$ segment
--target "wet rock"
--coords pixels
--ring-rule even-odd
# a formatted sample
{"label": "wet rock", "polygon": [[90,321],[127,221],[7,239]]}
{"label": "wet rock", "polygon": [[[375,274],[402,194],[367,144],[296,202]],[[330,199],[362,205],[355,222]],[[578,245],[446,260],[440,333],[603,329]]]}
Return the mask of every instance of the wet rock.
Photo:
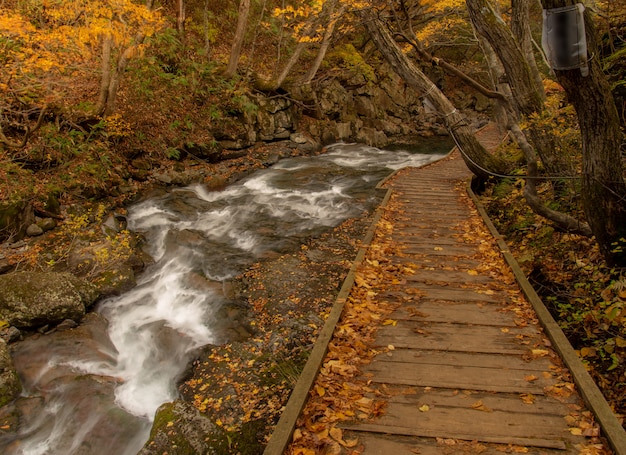
{"label": "wet rock", "polygon": [[94,279],[93,284],[97,287],[99,295],[104,298],[110,296],[119,295],[132,289],[136,284],[135,274],[132,267],[127,264],[120,264],[116,270],[107,270],[99,273],[98,277]]}
{"label": "wet rock", "polygon": [[42,230],[42,231],[46,232],[54,229],[57,225],[56,221],[52,218],[43,218],[37,222],[37,224]]}
{"label": "wet rock", "polygon": [[21,331],[13,326],[9,326],[11,327],[6,327],[0,330],[0,338],[7,343],[15,342],[21,339],[22,337]]}
{"label": "wet rock", "polygon": [[85,313],[85,309],[94,302],[97,297],[97,290],[93,285],[68,273],[42,272],[15,272],[0,276],[0,287],[3,291],[0,295],[0,319],[19,328],[35,328],[47,324],[56,324],[66,319],[81,320]]}
{"label": "wet rock", "polygon": [[12,401],[20,395],[22,388],[18,375],[14,367],[6,344],[4,341],[0,341],[0,407]]}
{"label": "wet rock", "polygon": [[71,319],[67,319],[63,321],[56,327],[57,330],[62,331],[72,329],[77,327],[78,323]]}
{"label": "wet rock", "polygon": [[26,235],[30,237],[34,237],[42,235],[44,231],[41,227],[34,223],[28,226],[26,230]]}
{"label": "wet rock", "polygon": [[138,158],[133,160],[132,160],[130,164],[135,169],[139,170],[148,171],[152,169],[152,163],[145,159]]}
{"label": "wet rock", "polygon": [[229,442],[226,433],[219,427],[214,424],[189,403],[178,400],[172,403],[165,403],[158,408],[149,439],[138,455],[153,455],[167,453],[171,455],[180,454],[180,455],[229,453]]}

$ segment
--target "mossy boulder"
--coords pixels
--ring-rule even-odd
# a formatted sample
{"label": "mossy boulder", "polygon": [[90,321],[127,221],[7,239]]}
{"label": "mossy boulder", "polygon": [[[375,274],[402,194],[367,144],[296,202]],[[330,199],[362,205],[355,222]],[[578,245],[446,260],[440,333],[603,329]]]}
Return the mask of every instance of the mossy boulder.
{"label": "mossy boulder", "polygon": [[229,441],[226,433],[189,403],[178,400],[173,402],[163,404],[157,410],[150,437],[138,455],[153,455],[167,453],[171,455],[191,455],[200,454],[215,455],[229,453]]}
{"label": "mossy boulder", "polygon": [[35,328],[49,324],[57,324],[67,319],[71,319],[77,322],[81,320],[86,310],[98,298],[98,293],[95,287],[89,283],[68,273],[44,272],[28,272],[24,271],[0,275],[0,320],[5,321],[10,325],[25,329]]}
{"label": "mossy boulder", "polygon": [[0,407],[12,401],[20,395],[22,387],[19,377],[13,365],[6,343],[2,340],[0,340]]}

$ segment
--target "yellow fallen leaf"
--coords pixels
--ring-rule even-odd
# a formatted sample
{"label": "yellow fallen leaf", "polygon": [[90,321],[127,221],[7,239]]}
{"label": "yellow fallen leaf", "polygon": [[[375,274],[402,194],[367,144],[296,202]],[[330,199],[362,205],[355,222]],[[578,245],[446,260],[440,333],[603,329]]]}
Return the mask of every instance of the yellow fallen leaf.
{"label": "yellow fallen leaf", "polygon": [[528,382],[532,382],[537,380],[538,378],[537,376],[533,375],[527,375],[523,378]]}
{"label": "yellow fallen leaf", "polygon": [[478,410],[485,412],[491,412],[494,411],[490,408],[489,408],[483,404],[482,400],[480,400],[471,405],[471,406],[473,409]]}
{"label": "yellow fallen leaf", "polygon": [[471,269],[467,271],[468,274],[472,276],[477,276],[478,274],[479,273],[475,270]]}
{"label": "yellow fallen leaf", "polygon": [[343,446],[347,448],[351,448],[356,447],[356,446],[358,443],[358,439],[347,439],[349,440],[344,440],[342,444],[342,442],[340,442]]}
{"label": "yellow fallen leaf", "polygon": [[434,247],[434,250],[437,251],[441,251],[444,249],[441,247]]}
{"label": "yellow fallen leaf", "polygon": [[522,394],[520,396],[522,400],[525,404],[534,404],[536,397],[532,394]]}
{"label": "yellow fallen leaf", "polygon": [[532,349],[532,355],[535,356],[541,357],[542,356],[547,356],[549,353],[549,351],[544,349]]}
{"label": "yellow fallen leaf", "polygon": [[391,351],[394,350],[395,350],[395,346],[390,344],[387,347],[387,349]]}
{"label": "yellow fallen leaf", "polygon": [[426,403],[418,408],[420,412],[427,412],[431,409],[430,408]]}
{"label": "yellow fallen leaf", "polygon": [[574,435],[582,435],[582,430],[580,428],[574,427],[576,428],[569,428],[570,433]]}
{"label": "yellow fallen leaf", "polygon": [[311,449],[303,447],[297,447],[293,449],[293,451],[294,455],[315,455],[315,451]]}
{"label": "yellow fallen leaf", "polygon": [[325,389],[322,387],[318,385],[315,385],[315,389],[318,395],[321,397],[325,395]]}
{"label": "yellow fallen leaf", "polygon": [[341,429],[336,427],[334,427],[330,429],[330,435],[335,441],[339,442],[343,442],[343,433]]}
{"label": "yellow fallen leaf", "polygon": [[390,319],[386,319],[383,323],[383,325],[389,325],[396,326],[397,324],[397,320]]}

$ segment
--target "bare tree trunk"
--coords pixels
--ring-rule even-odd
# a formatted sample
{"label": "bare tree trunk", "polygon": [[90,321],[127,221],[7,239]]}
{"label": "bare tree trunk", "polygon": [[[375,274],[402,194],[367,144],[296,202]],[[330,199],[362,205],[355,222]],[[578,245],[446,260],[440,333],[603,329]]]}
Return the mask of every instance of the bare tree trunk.
{"label": "bare tree trunk", "polygon": [[236,73],[243,45],[245,39],[245,35],[250,9],[250,0],[240,0],[238,16],[238,20],[228,65],[224,74],[225,78],[232,78]]}
{"label": "bare tree trunk", "polygon": [[[485,37],[497,54],[505,70],[515,105],[520,114],[526,116],[543,111],[544,107],[545,94],[543,86],[527,60],[528,55],[524,52],[512,32],[503,20],[494,10],[488,0],[465,0],[471,21],[478,33]],[[571,169],[562,156],[558,154],[558,140],[554,135],[546,134],[543,130],[531,126],[527,132],[541,159],[547,171],[553,175],[571,175]]]}
{"label": "bare tree trunk", "polygon": [[533,48],[532,36],[529,19],[530,7],[530,0],[512,0],[511,3],[512,8],[511,27],[513,34],[519,42],[522,50],[525,56],[531,72],[537,86],[542,86],[542,78],[536,63]]}
{"label": "bare tree trunk", "polygon": [[505,69],[517,109],[526,116],[542,110],[545,96],[542,85],[537,86],[534,76],[523,52],[509,28],[499,15],[495,12],[487,0],[466,0],[467,9],[471,20],[478,33],[484,36],[494,49]]}
{"label": "bare tree trunk", "polygon": [[208,57],[210,56],[211,44],[209,32],[209,10],[208,12],[209,4],[209,0],[204,0],[203,14],[204,42],[204,54]]}
{"label": "bare tree trunk", "polygon": [[[583,170],[582,195],[585,212],[592,230],[604,255],[611,264],[626,267],[626,187],[620,149],[623,138],[620,128],[619,116],[608,82],[602,70],[595,51],[595,32],[591,14],[585,14],[585,22],[591,58],[588,63],[589,73],[585,78],[579,69],[555,71],[557,78],[565,90],[577,113],[582,136]],[[545,9],[574,5],[574,0],[541,0]]]}
{"label": "bare tree trunk", "polygon": [[184,24],[186,19],[186,14],[185,1],[183,0],[178,0],[177,11],[177,29],[178,33],[182,36],[184,36],[185,30]]}
{"label": "bare tree trunk", "polygon": [[111,77],[111,59],[112,37],[108,35],[103,37],[102,49],[101,76],[100,89],[98,103],[96,107],[96,113],[103,113],[106,107]]}
{"label": "bare tree trunk", "polygon": [[[112,36],[106,36],[103,40],[102,69],[102,76],[99,99],[96,112],[104,116],[111,115],[114,110],[121,77],[128,65],[129,61],[137,50],[137,47],[142,44],[146,37],[144,33],[139,33],[128,47],[120,51],[120,55],[113,71],[112,68],[113,64],[111,60],[112,40]],[[146,0],[146,8],[150,10],[153,8],[154,0]]]}
{"label": "bare tree trunk", "polygon": [[347,7],[345,4],[336,14],[337,17],[333,17],[334,13],[335,4],[333,3],[330,8],[329,15],[329,22],[326,28],[320,47],[313,64],[303,79],[303,84],[310,84],[319,69],[329,47],[330,46],[335,27],[339,18],[345,11]]}
{"label": "bare tree trunk", "polygon": [[449,132],[457,144],[469,169],[479,178],[486,179],[490,176],[490,172],[503,173],[506,169],[506,163],[488,153],[476,138],[464,115],[458,111],[448,99],[416,65],[405,55],[381,20],[362,10],[359,14],[370,36],[380,52],[394,70],[398,74],[406,81],[407,85],[420,92],[430,101],[443,120]]}

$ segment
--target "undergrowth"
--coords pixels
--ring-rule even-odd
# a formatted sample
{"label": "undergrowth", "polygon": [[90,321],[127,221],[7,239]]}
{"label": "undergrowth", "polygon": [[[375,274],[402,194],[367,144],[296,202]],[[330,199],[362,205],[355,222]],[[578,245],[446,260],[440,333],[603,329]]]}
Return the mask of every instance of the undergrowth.
{"label": "undergrowth", "polygon": [[[506,180],[488,187],[482,198],[489,215],[499,231],[503,235],[531,283],[563,330],[572,345],[617,415],[622,416],[626,414],[626,292],[626,271],[609,267],[600,253],[597,244],[591,239],[559,231],[548,222],[531,211],[525,201],[522,193],[523,181]],[[542,194],[554,194],[550,183],[541,184]],[[571,205],[572,201],[556,199],[552,204],[563,206]]]}

